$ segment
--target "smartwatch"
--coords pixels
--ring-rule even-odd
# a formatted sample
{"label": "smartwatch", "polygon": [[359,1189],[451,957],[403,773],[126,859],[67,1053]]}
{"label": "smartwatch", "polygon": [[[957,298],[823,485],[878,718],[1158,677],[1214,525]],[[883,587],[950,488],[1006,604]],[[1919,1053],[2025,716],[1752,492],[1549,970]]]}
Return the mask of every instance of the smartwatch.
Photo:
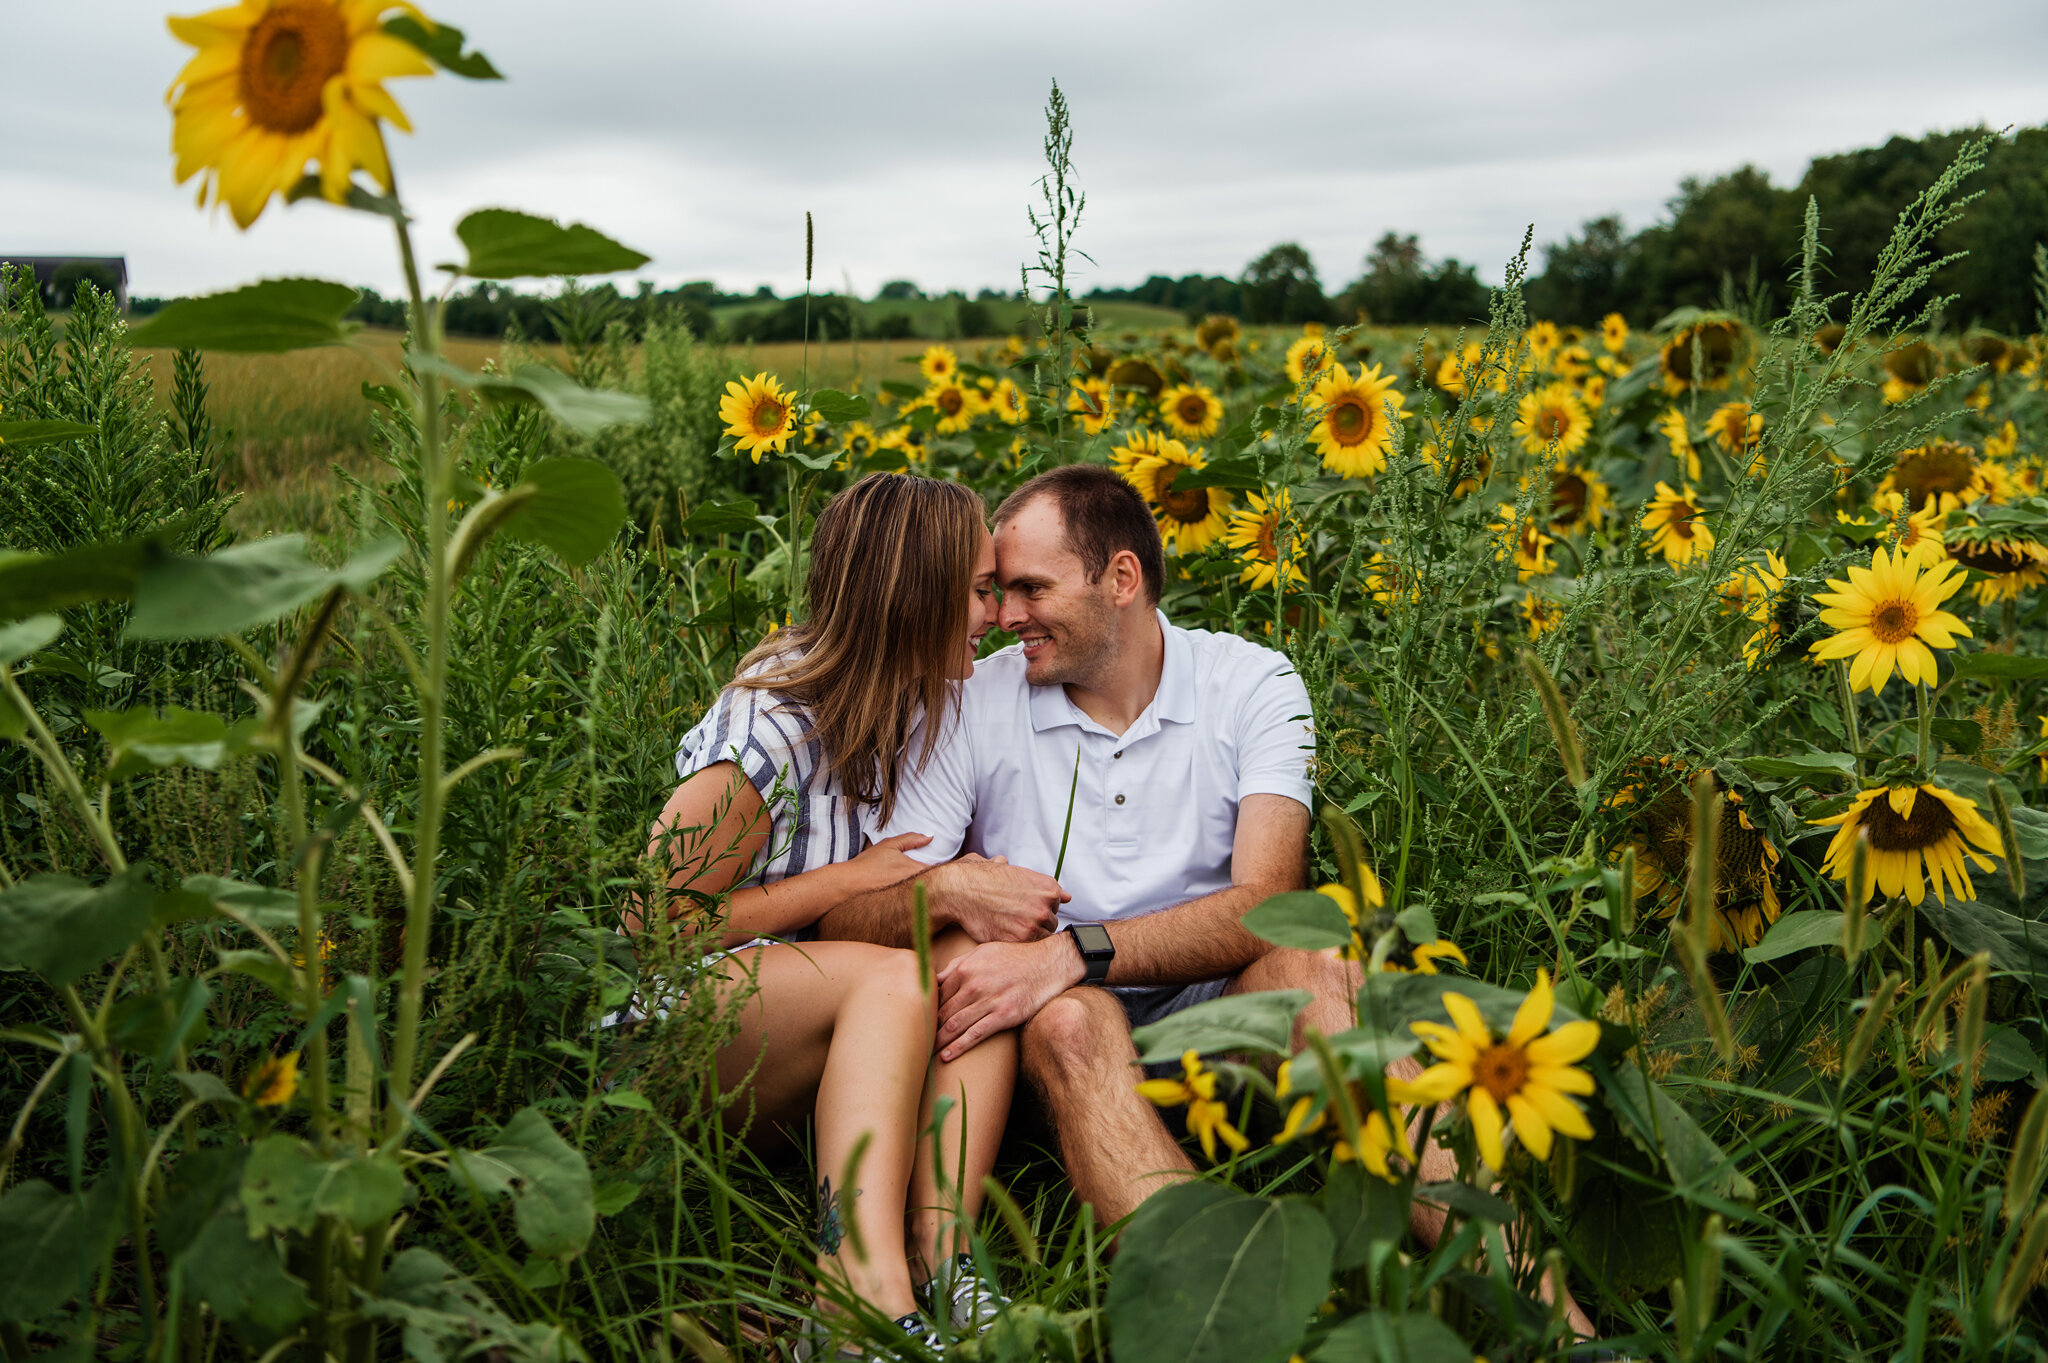
{"label": "smartwatch", "polygon": [[1097,923],[1075,923],[1066,928],[1065,932],[1073,942],[1086,967],[1085,984],[1098,984],[1105,980],[1117,952],[1105,927]]}

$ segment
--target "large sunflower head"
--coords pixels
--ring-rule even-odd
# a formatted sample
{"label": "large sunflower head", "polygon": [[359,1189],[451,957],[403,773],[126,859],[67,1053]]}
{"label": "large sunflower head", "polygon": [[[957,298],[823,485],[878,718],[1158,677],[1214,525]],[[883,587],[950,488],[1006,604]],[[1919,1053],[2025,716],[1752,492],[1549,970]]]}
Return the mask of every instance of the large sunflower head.
{"label": "large sunflower head", "polygon": [[1284,361],[1285,371],[1291,384],[1298,386],[1306,380],[1318,377],[1337,363],[1334,351],[1323,337],[1304,335],[1289,345]]}
{"label": "large sunflower head", "polygon": [[1568,535],[1597,529],[1603,521],[1611,501],[1611,491],[1600,475],[1587,466],[1569,463],[1560,463],[1549,469],[1547,503],[1550,514],[1549,526],[1553,534]]}
{"label": "large sunflower head", "polygon": [[1814,644],[1811,651],[1822,660],[1850,659],[1851,689],[1881,691],[1896,669],[1908,684],[1933,684],[1938,676],[1932,648],[1951,649],[1959,637],[1972,637],[1967,625],[1940,606],[1964,584],[1960,565],[1948,560],[1932,560],[1880,546],[1874,550],[1870,568],[1850,566],[1847,581],[1828,579],[1831,592],[1815,594],[1814,600],[1824,607],[1819,620],[1838,632]]}
{"label": "large sunflower head", "polygon": [[1290,492],[1285,487],[1267,495],[1248,493],[1246,508],[1230,512],[1226,544],[1239,551],[1238,558],[1246,565],[1239,576],[1242,583],[1256,590],[1272,586],[1279,574],[1279,559],[1286,558],[1286,574],[1292,582],[1307,582],[1299,565],[1306,553],[1306,541],[1293,517]]}
{"label": "large sunflower head", "polygon": [[1215,435],[1223,414],[1223,403],[1207,385],[1191,384],[1174,385],[1160,393],[1158,402],[1161,418],[1171,433],[1182,439],[1202,439]]}
{"label": "large sunflower head", "polygon": [[1568,383],[1557,382],[1525,395],[1520,399],[1512,429],[1520,438],[1524,451],[1530,453],[1553,452],[1561,456],[1576,453],[1585,444],[1593,422],[1587,408]]}
{"label": "large sunflower head", "polygon": [[1537,364],[1541,367],[1564,343],[1564,338],[1557,324],[1548,320],[1539,320],[1526,330],[1524,339]]}
{"label": "large sunflower head", "polygon": [[2010,370],[2016,355],[2015,348],[2003,338],[1990,333],[1977,333],[1966,337],[1962,344],[1963,353],[1972,365],[1987,365],[1997,374],[2005,374]]}
{"label": "large sunflower head", "polygon": [[1459,353],[1445,356],[1436,368],[1434,380],[1437,387],[1453,397],[1462,397],[1467,390],[1469,378],[1478,373],[1483,350],[1482,342],[1472,341],[1466,343]]}
{"label": "large sunflower head", "polygon": [[419,15],[412,5],[386,0],[244,0],[237,5],[167,21],[173,36],[197,49],[166,94],[174,117],[172,137],[178,183],[200,176],[199,201],[226,205],[240,228],[252,226],[273,195],[291,190],[317,161],[322,197],[341,202],[357,169],[367,172],[388,195],[393,184],[381,126],[385,121],[408,133],[412,125],[382,84],[391,78],[431,75],[432,67],[418,49],[382,30],[384,15],[397,8]]}
{"label": "large sunflower head", "polygon": [[1698,496],[1689,485],[1679,491],[1660,481],[1656,488],[1656,495],[1645,512],[1642,523],[1644,532],[1649,536],[1649,549],[1662,555],[1673,568],[1682,568],[1697,560],[1704,560],[1713,548],[1714,536],[1705,521],[1703,507]]}
{"label": "large sunflower head", "polygon": [[929,384],[935,384],[956,379],[959,372],[959,362],[957,354],[951,347],[936,343],[925,350],[919,360],[919,369]]}
{"label": "large sunflower head", "polygon": [[1837,828],[1823,861],[1823,871],[1846,884],[1852,872],[1856,841],[1867,840],[1865,883],[1854,890],[1867,902],[1874,886],[1888,896],[1903,896],[1918,905],[1930,883],[1938,900],[1946,900],[1950,891],[1965,904],[1976,897],[1966,860],[1987,871],[1993,868],[1988,856],[2006,855],[1998,830],[1977,812],[1976,802],[1932,783],[1873,788],[1859,793],[1844,813],[1812,822]]}
{"label": "large sunflower head", "polygon": [[725,433],[733,438],[737,449],[759,463],[764,452],[780,453],[785,449],[795,430],[793,410],[794,394],[784,389],[773,376],[762,371],[746,381],[730,381],[720,402],[720,418],[725,424]]}
{"label": "large sunflower head", "polygon": [[1723,318],[1700,321],[1681,328],[1665,342],[1660,351],[1660,368],[1666,392],[1680,394],[1696,389],[1716,389],[1726,386],[1741,358],[1742,327],[1738,321]]}
{"label": "large sunflower head", "polygon": [[1880,485],[1881,492],[1904,492],[1913,511],[1931,505],[1940,512],[1952,511],[1984,494],[1986,486],[1974,448],[1948,439],[1936,441],[1901,452],[1892,471]]}
{"label": "large sunflower head", "polygon": [[1317,416],[1309,441],[1321,454],[1324,468],[1343,477],[1366,477],[1386,469],[1393,426],[1404,418],[1405,397],[1394,386],[1394,376],[1381,373],[1381,366],[1361,367],[1355,378],[1340,363],[1329,366],[1310,394],[1309,409]]}
{"label": "large sunflower head", "polygon": [[1720,405],[1706,420],[1706,430],[1723,450],[1731,454],[1739,454],[1752,450],[1761,441],[1765,418],[1743,402],[1730,402]]}
{"label": "large sunflower head", "polygon": [[1912,342],[1885,353],[1880,361],[1884,370],[1892,379],[1916,389],[1927,387],[1941,373],[1940,356],[1933,347],[1923,342]]}
{"label": "large sunflower head", "polygon": [[1219,487],[1175,489],[1175,482],[1183,474],[1204,467],[1205,462],[1198,451],[1190,451],[1181,441],[1161,438],[1156,443],[1155,452],[1140,459],[1125,476],[1152,508],[1165,542],[1178,554],[1197,554],[1223,536],[1228,524],[1229,494]]}
{"label": "large sunflower head", "polygon": [[1143,393],[1148,398],[1157,398],[1165,386],[1165,378],[1152,362],[1140,356],[1127,356],[1117,360],[1107,368],[1105,377],[1113,388],[1133,389]]}
{"label": "large sunflower head", "polygon": [[1972,593],[1983,606],[2017,599],[2020,593],[2048,581],[2048,545],[2008,527],[1988,526],[1974,521],[1947,533],[1946,553],[1956,562],[1985,576],[1972,585]]}
{"label": "large sunflower head", "polygon": [[[1636,891],[1658,916],[1672,918],[1681,907],[1694,860],[1691,766],[1686,761],[1668,756],[1633,764],[1629,782],[1610,803],[1633,810],[1627,839],[1636,849]],[[1773,841],[1752,823],[1742,794],[1713,775],[1714,790],[1722,796],[1716,834],[1716,912],[1709,926],[1710,950],[1737,951],[1756,944],[1783,910],[1774,879],[1780,855]]]}
{"label": "large sunflower head", "polygon": [[978,387],[963,383],[956,378],[933,381],[919,400],[921,405],[931,408],[938,416],[935,429],[943,435],[968,430],[975,418],[987,410],[987,401]]}
{"label": "large sunflower head", "polygon": [[1005,378],[995,385],[987,398],[987,408],[1008,425],[1017,425],[1028,419],[1030,412],[1029,400],[1015,381]]}

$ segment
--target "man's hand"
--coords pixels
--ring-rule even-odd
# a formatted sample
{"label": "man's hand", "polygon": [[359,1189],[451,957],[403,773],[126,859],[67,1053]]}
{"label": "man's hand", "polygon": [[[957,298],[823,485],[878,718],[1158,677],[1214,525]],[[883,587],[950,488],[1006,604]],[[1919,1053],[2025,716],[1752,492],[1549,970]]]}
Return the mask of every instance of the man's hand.
{"label": "man's hand", "polygon": [[941,1061],[953,1061],[990,1035],[1023,1025],[1050,1001],[1086,978],[1086,965],[1072,943],[1058,935],[1027,943],[985,942],[957,959],[936,977],[940,988],[939,1023],[936,1041]]}
{"label": "man's hand", "polygon": [[933,903],[946,921],[961,928],[977,942],[1032,942],[1046,937],[1057,929],[1057,907],[1071,899],[1054,878],[1010,863],[1003,857],[988,859],[968,853],[933,870],[927,880]]}

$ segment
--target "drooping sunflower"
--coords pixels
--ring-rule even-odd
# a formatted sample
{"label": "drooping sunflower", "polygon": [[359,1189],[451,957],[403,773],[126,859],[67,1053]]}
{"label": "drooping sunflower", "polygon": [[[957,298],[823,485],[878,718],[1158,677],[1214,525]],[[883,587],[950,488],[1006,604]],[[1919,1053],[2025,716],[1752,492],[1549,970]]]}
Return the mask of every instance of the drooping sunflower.
{"label": "drooping sunflower", "polygon": [[747,381],[729,381],[720,403],[720,418],[725,424],[725,433],[734,437],[736,450],[751,455],[753,462],[759,463],[764,452],[782,453],[795,431],[793,410],[794,394],[784,389],[774,377],[765,372],[760,372]]}
{"label": "drooping sunflower", "polygon": [[952,348],[941,344],[935,344],[924,351],[919,361],[919,369],[929,384],[935,384],[957,378],[959,370],[958,356]]}
{"label": "drooping sunflower", "polygon": [[1346,478],[1371,476],[1386,469],[1393,427],[1405,417],[1405,397],[1394,388],[1395,376],[1382,374],[1380,366],[1360,367],[1356,378],[1341,364],[1330,364],[1309,397],[1309,411],[1317,417],[1309,441],[1321,453],[1323,468]]}
{"label": "drooping sunflower", "polygon": [[1015,381],[1006,378],[998,382],[987,396],[987,409],[1007,424],[1017,425],[1028,419],[1030,412],[1029,400]]}
{"label": "drooping sunflower", "polygon": [[1851,566],[1847,581],[1827,580],[1832,592],[1815,594],[1814,600],[1825,607],[1819,620],[1839,632],[1812,645],[1811,652],[1823,661],[1850,658],[1851,690],[1882,691],[1895,669],[1908,684],[1934,684],[1938,671],[1931,648],[1952,648],[1958,637],[1973,637],[1966,624],[1939,606],[1963,586],[1962,568],[1953,561],[1930,561],[1880,545],[1873,552],[1871,567]]}
{"label": "drooping sunflower", "polygon": [[1556,1002],[1547,972],[1539,968],[1535,985],[1518,1008],[1508,1034],[1496,1041],[1472,999],[1449,990],[1440,997],[1453,1025],[1418,1020],[1410,1026],[1439,1060],[1408,1085],[1411,1091],[1426,1101],[1443,1103],[1464,1092],[1466,1109],[1482,1159],[1497,1172],[1505,1167],[1504,1130],[1510,1123],[1521,1144],[1537,1159],[1548,1159],[1556,1132],[1578,1139],[1592,1139],[1593,1132],[1585,1116],[1567,1095],[1590,1095],[1596,1090],[1592,1076],[1574,1066],[1598,1046],[1601,1031],[1595,1021],[1572,1021],[1550,1030]]}
{"label": "drooping sunflower", "polygon": [[1166,381],[1157,366],[1142,356],[1125,356],[1114,361],[1107,369],[1104,376],[1113,388],[1140,391],[1147,399],[1156,399],[1165,387]]}
{"label": "drooping sunflower", "polygon": [[1334,351],[1322,337],[1304,335],[1289,345],[1284,361],[1285,371],[1290,382],[1298,387],[1307,379],[1322,375],[1326,366],[1336,364]]}
{"label": "drooping sunflower", "polygon": [[1526,583],[1533,575],[1554,573],[1556,565],[1547,551],[1554,540],[1542,531],[1541,524],[1534,516],[1523,517],[1514,502],[1505,502],[1500,505],[1492,525],[1496,562],[1512,556],[1516,566],[1518,582]]}
{"label": "drooping sunflower", "polygon": [[1685,415],[1678,407],[1672,406],[1657,420],[1658,431],[1665,437],[1673,458],[1681,467],[1685,479],[1695,482],[1700,481],[1703,476],[1699,454],[1692,440]]}
{"label": "drooping sunflower", "polygon": [[964,384],[955,379],[933,381],[919,400],[919,405],[931,408],[939,416],[935,428],[938,434],[953,434],[968,429],[976,417],[986,411],[986,400],[978,388]]}
{"label": "drooping sunflower", "polygon": [[1886,401],[1898,401],[1890,394],[1894,383],[1907,395],[1924,390],[1942,373],[1939,352],[1924,342],[1914,341],[1896,348],[1883,355],[1880,362],[1887,376]]}
{"label": "drooping sunflower", "polygon": [[1091,435],[1099,434],[1114,421],[1120,401],[1101,378],[1089,377],[1073,382],[1067,398],[1067,410],[1076,413],[1085,433]]}
{"label": "drooping sunflower", "polygon": [[1554,535],[1568,535],[1596,529],[1602,524],[1612,499],[1611,490],[1598,473],[1583,464],[1559,463],[1547,471],[1548,486],[1546,501],[1550,513],[1549,528]]}
{"label": "drooping sunflower", "polygon": [[287,192],[318,162],[321,196],[341,202],[357,169],[366,171],[387,195],[394,187],[380,123],[411,132],[410,121],[382,84],[393,78],[432,75],[432,66],[414,46],[382,31],[383,17],[392,9],[417,10],[393,0],[244,0],[237,5],[167,21],[173,36],[197,49],[166,94],[174,116],[172,138],[178,183],[200,176],[199,203],[225,204],[240,228],[252,226],[273,195]]}
{"label": "drooping sunflower", "polygon": [[1138,1093],[1159,1107],[1187,1106],[1186,1126],[1201,1142],[1206,1158],[1214,1162],[1216,1141],[1219,1136],[1230,1150],[1240,1153],[1249,1147],[1248,1139],[1230,1123],[1227,1105],[1215,1097],[1217,1074],[1204,1066],[1197,1051],[1190,1049],[1182,1056],[1183,1078],[1144,1080],[1137,1085]]}
{"label": "drooping sunflower", "polygon": [[1189,451],[1181,441],[1168,439],[1160,441],[1158,452],[1141,459],[1126,477],[1151,506],[1165,542],[1179,555],[1200,553],[1224,534],[1228,524],[1229,492],[1217,487],[1175,490],[1174,483],[1182,473],[1202,468],[1206,464],[1199,451]]}
{"label": "drooping sunflower", "polygon": [[2048,546],[2022,535],[1994,529],[1974,522],[1951,533],[1946,552],[1955,562],[1986,576],[1972,584],[1972,594],[1981,606],[2017,599],[2020,593],[2048,581]]}
{"label": "drooping sunflower", "polygon": [[[1694,853],[1690,763],[1668,756],[1631,765],[1630,779],[1608,803],[1633,809],[1627,841],[1636,848],[1636,892],[1658,917],[1672,918],[1681,910],[1693,867]],[[1774,842],[1751,822],[1742,793],[1729,787],[1716,774],[1713,785],[1722,798],[1716,831],[1715,912],[1709,923],[1709,950],[1735,952],[1756,944],[1783,912],[1774,877],[1781,856]]]}
{"label": "drooping sunflower", "polygon": [[1737,455],[1753,451],[1760,441],[1764,427],[1764,418],[1745,402],[1731,402],[1720,405],[1706,420],[1705,429],[1725,453]]}
{"label": "drooping sunflower", "polygon": [[1617,312],[1611,312],[1603,318],[1601,325],[1603,348],[1611,354],[1619,354],[1625,350],[1630,334],[1630,329],[1623,315]]}
{"label": "drooping sunflower", "polygon": [[1272,586],[1279,574],[1278,560],[1284,555],[1289,580],[1306,583],[1306,577],[1298,565],[1306,553],[1306,541],[1292,515],[1290,491],[1284,488],[1269,495],[1247,493],[1247,508],[1231,511],[1226,544],[1239,551],[1239,559],[1246,565],[1240,575],[1240,582],[1256,590]]}
{"label": "drooping sunflower", "polygon": [[1226,361],[1235,357],[1235,344],[1240,334],[1239,322],[1233,317],[1221,314],[1210,314],[1195,329],[1195,342],[1215,358]]}
{"label": "drooping sunflower", "polygon": [[1888,896],[1904,896],[1917,906],[1931,884],[1937,900],[1947,901],[1949,890],[1964,904],[1976,899],[1966,860],[1985,872],[1993,869],[1989,856],[2006,856],[1998,830],[1977,811],[1976,802],[1932,783],[1862,790],[1843,814],[1811,821],[1817,826],[1837,827],[1823,860],[1823,871],[1846,884],[1851,873],[1855,845],[1859,836],[1867,839],[1866,881],[1859,891],[1866,902],[1874,886]]}
{"label": "drooping sunflower", "polygon": [[1740,358],[1742,325],[1733,319],[1710,319],[1680,328],[1661,346],[1659,360],[1664,390],[1672,395],[1683,394],[1696,388],[1710,390],[1725,387],[1734,372]]}
{"label": "drooping sunflower", "polygon": [[1703,560],[1713,549],[1714,537],[1704,518],[1704,511],[1698,496],[1689,485],[1678,491],[1661,481],[1656,485],[1656,495],[1644,515],[1642,525],[1652,551],[1661,553],[1672,568],[1683,568],[1696,559]]}
{"label": "drooping sunflower", "polygon": [[1171,433],[1184,440],[1203,439],[1214,435],[1220,423],[1224,409],[1221,400],[1204,384],[1182,384],[1168,388],[1159,395],[1158,403],[1162,419]]}
{"label": "drooping sunflower", "polygon": [[1525,395],[1520,399],[1512,429],[1521,439],[1522,448],[1529,453],[1554,452],[1561,456],[1571,455],[1584,446],[1593,422],[1584,404],[1568,383],[1557,382]]}

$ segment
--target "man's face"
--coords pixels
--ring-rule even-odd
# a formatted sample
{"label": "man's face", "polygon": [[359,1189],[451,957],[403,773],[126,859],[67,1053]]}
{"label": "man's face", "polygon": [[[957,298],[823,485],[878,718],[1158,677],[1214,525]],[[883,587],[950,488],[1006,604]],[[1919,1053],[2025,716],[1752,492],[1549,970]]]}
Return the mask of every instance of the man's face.
{"label": "man's face", "polygon": [[1090,584],[1080,558],[1067,547],[1061,513],[1051,497],[1040,497],[1003,524],[996,534],[997,578],[1004,592],[997,623],[1019,637],[1027,663],[1027,682],[1041,686],[1068,683],[1087,684],[1106,669],[1113,657],[1115,607],[1110,573]]}

